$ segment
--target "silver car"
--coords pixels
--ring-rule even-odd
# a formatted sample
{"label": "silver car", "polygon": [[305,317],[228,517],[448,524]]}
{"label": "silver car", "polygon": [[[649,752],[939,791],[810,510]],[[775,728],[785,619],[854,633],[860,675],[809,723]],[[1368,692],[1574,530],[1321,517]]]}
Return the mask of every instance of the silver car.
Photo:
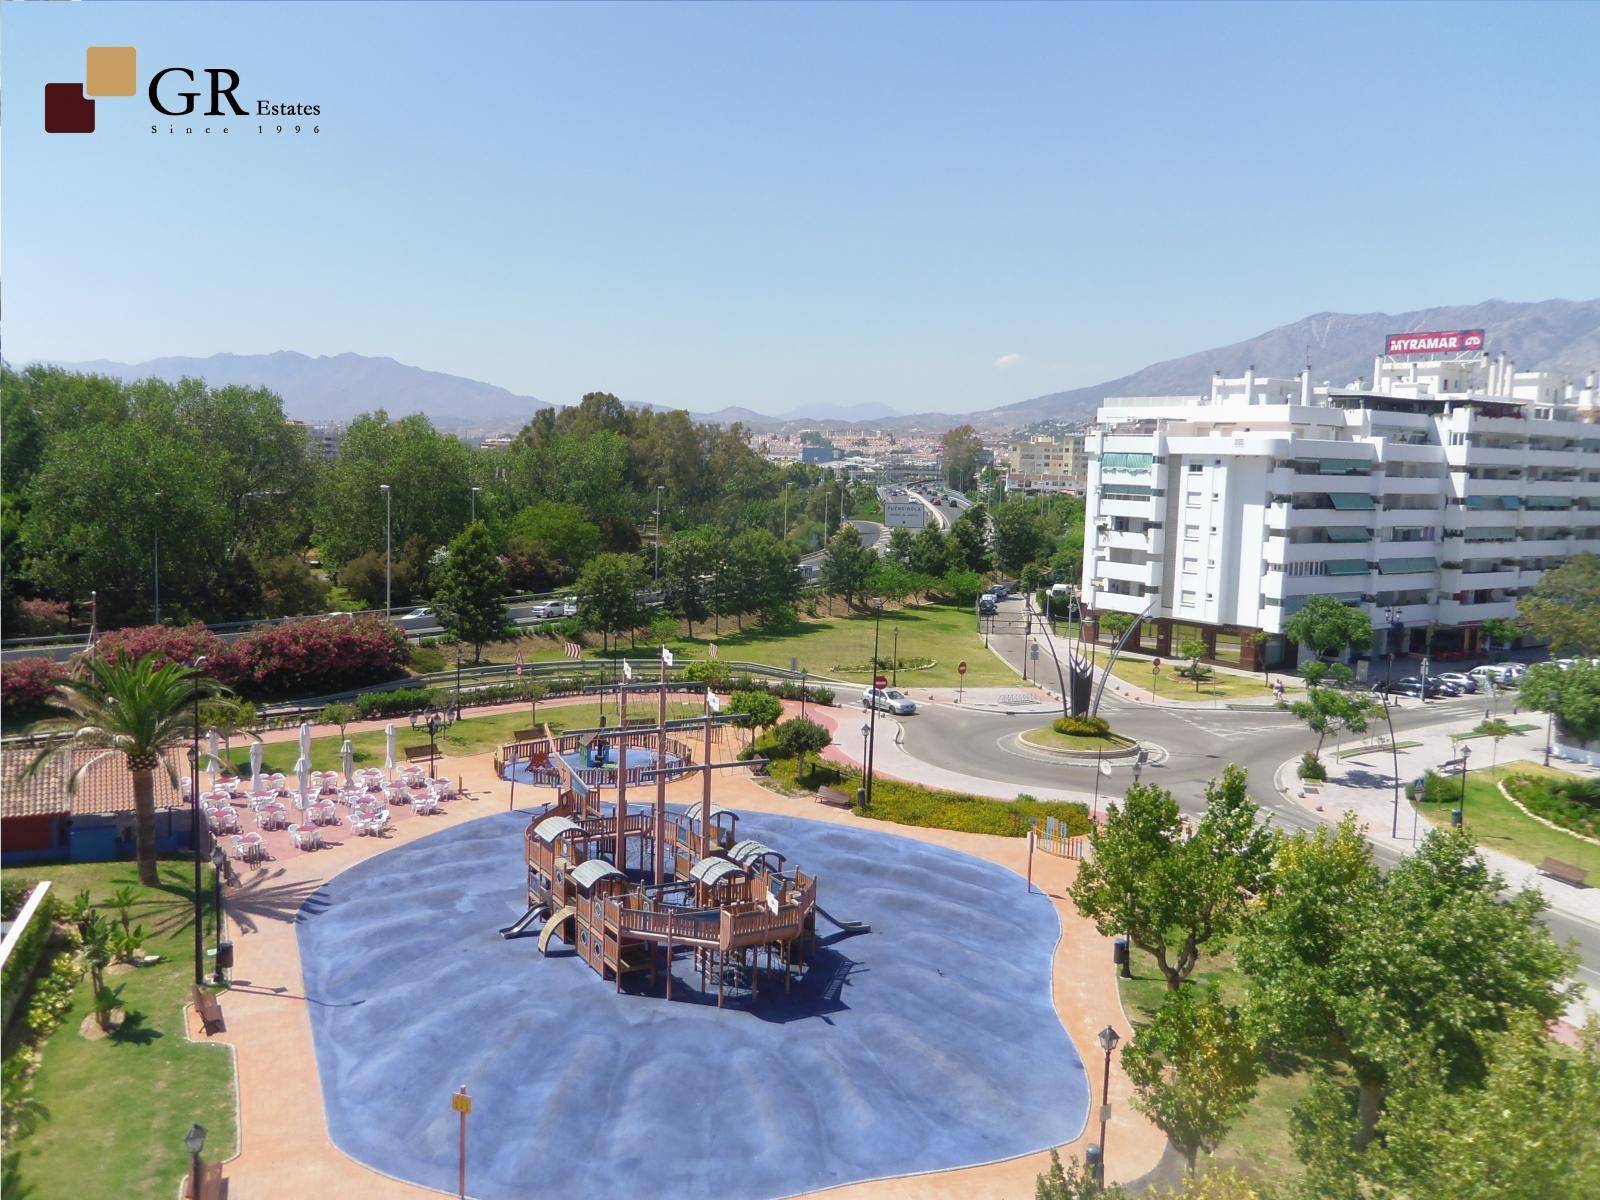
{"label": "silver car", "polygon": [[873,708],[899,715],[911,715],[917,712],[916,702],[896,689],[890,688],[886,689],[870,688],[864,691],[862,697],[863,707]]}

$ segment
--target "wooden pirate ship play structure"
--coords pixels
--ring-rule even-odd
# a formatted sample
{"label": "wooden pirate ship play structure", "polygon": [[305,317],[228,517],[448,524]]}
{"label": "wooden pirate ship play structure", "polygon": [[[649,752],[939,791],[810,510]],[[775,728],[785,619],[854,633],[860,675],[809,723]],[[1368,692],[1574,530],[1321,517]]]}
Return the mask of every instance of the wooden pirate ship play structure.
{"label": "wooden pirate ship play structure", "polygon": [[[596,690],[617,697],[620,721],[616,727],[523,737],[503,747],[496,766],[503,778],[557,788],[557,798],[532,818],[524,834],[527,869],[527,913],[501,932],[509,938],[538,931],[538,948],[545,953],[558,938],[620,991],[627,976],[647,976],[652,990],[664,972],[666,998],[672,995],[674,962],[690,961],[703,993],[757,999],[763,987],[781,986],[785,992],[815,954],[817,879],[797,869],[787,869],[785,856],[757,841],[737,837],[738,815],[713,805],[712,776],[719,770],[758,765],[750,760],[714,761],[714,733],[722,722],[709,687],[692,689],[704,707],[700,717],[670,723],[666,715],[668,685],[664,666],[659,684],[620,683]],[[666,783],[699,773],[701,798],[679,814],[667,812]],[[656,692],[656,720],[648,726],[630,722],[627,713],[629,692]],[[630,811],[629,792],[653,791],[653,803]],[[686,735],[692,725],[701,725],[699,754]]]}

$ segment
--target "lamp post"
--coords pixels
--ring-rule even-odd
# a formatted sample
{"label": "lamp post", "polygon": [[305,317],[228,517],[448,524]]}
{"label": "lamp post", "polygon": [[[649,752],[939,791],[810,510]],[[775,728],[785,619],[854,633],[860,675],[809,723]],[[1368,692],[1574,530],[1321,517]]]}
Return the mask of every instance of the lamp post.
{"label": "lamp post", "polygon": [[654,552],[654,581],[659,585],[660,559],[660,525],[663,485],[656,485],[656,501],[654,513],[655,521]]}
{"label": "lamp post", "polygon": [[184,1137],[184,1144],[191,1157],[191,1169],[189,1195],[192,1200],[198,1200],[200,1185],[200,1156],[206,1140],[207,1131],[201,1124],[194,1123]]}
{"label": "lamp post", "polygon": [[1109,1024],[1098,1034],[1098,1040],[1104,1051],[1104,1068],[1100,1117],[1099,1160],[1096,1166],[1096,1183],[1103,1187],[1104,1183],[1106,1129],[1110,1113],[1109,1092],[1109,1077],[1111,1054],[1120,1041],[1119,1033]]}
{"label": "lamp post", "polygon": [[897,687],[898,653],[898,627],[892,627],[893,642],[892,657],[892,684]]}
{"label": "lamp post", "polygon": [[200,698],[199,675],[207,660],[204,655],[194,659],[193,668],[195,675],[192,697],[192,744],[190,752],[191,780],[191,837],[193,852],[193,864],[194,984],[203,987],[204,979],[203,963],[202,902],[202,825],[199,801],[199,761],[200,731],[199,708]]}
{"label": "lamp post", "polygon": [[223,881],[227,866],[226,853],[220,843],[214,841],[210,858],[213,868],[213,888],[216,961],[213,974],[214,982],[220,985],[223,981],[223,972],[221,954],[223,938],[223,912],[222,897]]}
{"label": "lamp post", "polygon": [[[161,612],[159,566],[159,540],[160,520],[159,505],[156,505],[156,521],[153,533],[153,623],[157,625],[161,624]],[[165,493],[159,491],[152,494],[152,501],[160,501]]]}
{"label": "lamp post", "polygon": [[872,601],[875,613],[874,632],[874,647],[872,661],[872,692],[873,702],[870,710],[869,741],[867,752],[865,779],[866,804],[870,807],[872,797],[873,775],[873,760],[875,756],[875,725],[879,699],[876,686],[879,654],[879,633],[883,601],[881,597],[877,597]]}
{"label": "lamp post", "polygon": [[787,541],[788,511],[788,503],[790,484],[786,481],[784,486],[783,503],[783,521],[782,540]]}
{"label": "lamp post", "polygon": [[1452,815],[1452,824],[1458,826],[1464,825],[1464,809],[1467,786],[1468,762],[1470,754],[1470,746],[1463,745],[1461,757],[1461,789],[1458,807]]}
{"label": "lamp post", "polygon": [[475,523],[476,518],[475,513],[476,498],[482,489],[478,486],[474,486],[469,489],[470,514],[469,523]]}
{"label": "lamp post", "polygon": [[385,501],[385,604],[386,618],[392,615],[392,499],[391,486],[387,484],[379,485]]}
{"label": "lamp post", "polygon": [[[863,770],[863,777],[865,781],[869,754],[869,746],[872,732],[871,728],[866,722],[861,727],[861,733],[863,741],[863,752],[862,756]],[[861,792],[865,795],[865,786]]]}
{"label": "lamp post", "polygon": [[1399,609],[1391,604],[1384,609],[1384,616],[1387,624],[1386,649],[1387,666],[1385,682],[1386,688],[1392,681],[1392,673],[1395,654],[1395,643],[1403,628],[1399,619]]}

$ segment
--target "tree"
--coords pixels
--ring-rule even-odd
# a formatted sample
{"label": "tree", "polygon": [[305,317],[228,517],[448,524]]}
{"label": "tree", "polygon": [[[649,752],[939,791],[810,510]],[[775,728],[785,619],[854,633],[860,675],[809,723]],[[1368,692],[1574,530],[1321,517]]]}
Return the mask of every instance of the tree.
{"label": "tree", "polygon": [[1366,732],[1369,719],[1382,711],[1381,706],[1367,695],[1324,687],[1309,687],[1305,699],[1290,704],[1290,711],[1305,723],[1318,739],[1311,758],[1320,762],[1320,753],[1326,737],[1331,733],[1336,735],[1345,730],[1359,734]]}
{"label": "tree", "polygon": [[445,631],[474,647],[474,663],[481,661],[481,646],[504,636],[507,627],[508,613],[504,598],[506,590],[505,574],[486,525],[480,520],[471,524],[450,542],[447,556],[439,574],[439,584],[434,596],[436,618]]}
{"label": "tree", "polygon": [[602,632],[605,636],[638,626],[640,615],[638,596],[646,578],[641,561],[632,554],[601,553],[594,557],[578,578],[576,586],[581,617],[588,628]]}
{"label": "tree", "polygon": [[1242,1030],[1237,1012],[1222,1002],[1220,985],[1213,983],[1204,990],[1186,986],[1166,995],[1151,1024],[1141,1029],[1123,1052],[1122,1064],[1136,1092],[1135,1107],[1149,1116],[1183,1155],[1191,1172],[1200,1150],[1213,1151],[1250,1101],[1259,1075],[1259,1061],[1252,1043]]}
{"label": "tree", "polygon": [[890,532],[887,555],[887,559],[903,567],[910,567],[915,538],[909,529],[902,527],[894,527]]}
{"label": "tree", "polygon": [[953,568],[939,578],[935,586],[952,604],[969,607],[975,603],[983,587],[982,578],[975,572]]}
{"label": "tree", "polygon": [[1179,647],[1179,655],[1190,660],[1184,671],[1194,681],[1197,694],[1203,681],[1209,674],[1209,670],[1201,667],[1200,660],[1206,654],[1206,644],[1202,638],[1193,636],[1182,638]]}
{"label": "tree", "polygon": [[914,572],[933,578],[942,578],[952,567],[952,549],[949,539],[938,525],[926,525],[912,540],[909,565]]}
{"label": "tree", "polygon": [[829,541],[819,576],[819,583],[825,593],[840,596],[848,606],[857,597],[864,594],[875,558],[871,550],[862,544],[860,533],[851,525],[840,529]]}
{"label": "tree", "polygon": [[794,718],[782,722],[773,729],[772,740],[781,754],[797,759],[797,781],[802,781],[806,775],[807,756],[821,753],[832,741],[830,731],[816,722],[802,718]]}
{"label": "tree", "polygon": [[776,723],[782,716],[782,703],[778,698],[764,691],[742,690],[733,692],[726,710],[731,715],[739,717],[743,723],[751,727],[757,732]]}
{"label": "tree", "polygon": [[347,726],[359,718],[360,713],[356,705],[346,702],[333,702],[321,707],[316,716],[316,723],[323,725],[334,725],[338,728],[341,741],[345,738]]}
{"label": "tree", "polygon": [[216,731],[221,739],[225,759],[230,754],[232,737],[245,733],[253,742],[262,740],[253,730],[261,723],[258,707],[252,702],[230,695],[222,695],[202,701],[199,713],[202,728]]}
{"label": "tree", "polygon": [[1135,624],[1135,618],[1130,614],[1118,611],[1109,611],[1101,613],[1098,617],[1099,630],[1110,640],[1114,643]]}
{"label": "tree", "polygon": [[168,664],[157,667],[151,658],[108,660],[96,657],[84,659],[84,676],[61,681],[51,711],[61,714],[39,722],[33,730],[51,739],[23,771],[30,776],[54,758],[82,750],[91,752],[71,769],[67,777],[67,792],[72,795],[93,766],[112,755],[121,754],[131,775],[135,812],[136,850],[140,883],[157,886],[155,834],[154,771],[163,767],[176,788],[177,775],[164,750],[191,737],[191,705],[197,697],[205,699],[226,694],[218,685],[185,666]]}
{"label": "tree", "polygon": [[874,562],[869,571],[865,591],[897,604],[903,601],[917,589],[919,578],[898,562],[885,558]]}
{"label": "tree", "polygon": [[946,484],[958,491],[965,491],[973,486],[983,451],[982,439],[971,425],[965,424],[947,430],[941,437],[941,458]]}
{"label": "tree", "polygon": [[1238,963],[1252,982],[1247,1014],[1252,1032],[1265,1048],[1290,1051],[1348,1068],[1358,1082],[1360,1144],[1377,1130],[1389,1085],[1424,1057],[1451,1087],[1482,1078],[1489,1039],[1523,1011],[1552,1021],[1570,1001],[1576,956],[1558,946],[1539,918],[1547,902],[1532,888],[1502,897],[1506,880],[1486,867],[1464,830],[1436,830],[1386,875],[1379,874],[1352,816],[1337,826],[1281,839],[1273,862],[1275,886],[1265,893],[1237,950]]}
{"label": "tree", "polygon": [[988,544],[989,530],[989,520],[987,511],[981,503],[965,509],[949,529],[955,563],[966,569],[982,575],[988,573],[992,566]]}
{"label": "tree", "polygon": [[1205,788],[1206,810],[1191,836],[1169,791],[1150,784],[1132,786],[1122,805],[1108,805],[1106,822],[1089,834],[1095,855],[1081,866],[1070,893],[1080,913],[1094,921],[1102,935],[1127,934],[1135,945],[1153,955],[1170,991],[1176,991],[1193,970],[1202,948],[1231,936],[1243,921],[1249,897],[1264,888],[1271,855],[1271,838],[1249,798],[1245,770],[1231,764]]}
{"label": "tree", "polygon": [[1483,622],[1483,631],[1486,642],[1486,647],[1492,649],[1497,645],[1503,648],[1510,648],[1512,644],[1522,633],[1522,626],[1518,621],[1502,618],[1489,618]]}
{"label": "tree", "polygon": [[723,540],[715,528],[704,527],[674,535],[663,551],[662,578],[667,600],[687,622],[689,636],[693,638],[693,626],[696,621],[703,621],[710,613],[710,585],[717,575],[723,550]]}
{"label": "tree", "polygon": [[1372,643],[1372,629],[1367,615],[1360,609],[1329,596],[1318,595],[1310,598],[1305,605],[1284,622],[1284,633],[1292,642],[1308,645],[1319,654],[1327,656],[1342,656],[1350,649],[1365,651]]}
{"label": "tree", "polygon": [[1518,603],[1520,622],[1533,635],[1548,642],[1553,654],[1591,656],[1600,654],[1600,555],[1588,551],[1573,557],[1557,569],[1547,572]]}
{"label": "tree", "polygon": [[321,613],[326,609],[329,584],[317,575],[300,555],[291,553],[266,558],[255,566],[261,593],[261,605],[264,616],[283,617]]}
{"label": "tree", "polygon": [[1600,664],[1580,658],[1564,669],[1550,662],[1530,667],[1518,684],[1519,703],[1536,710],[1552,714],[1565,738],[1586,743],[1600,740]]}
{"label": "tree", "polygon": [[766,624],[783,624],[787,612],[792,619],[791,605],[798,598],[800,585],[797,557],[792,547],[766,529],[751,529],[728,541],[724,569],[724,588],[732,604],[731,611],[737,614],[756,611]]}
{"label": "tree", "polygon": [[1017,574],[1029,563],[1042,556],[1048,547],[1048,539],[1034,503],[1023,498],[1013,498],[1005,501],[994,510],[992,520],[994,557],[1000,569],[1008,574]]}
{"label": "tree", "polygon": [[509,552],[514,545],[519,553],[553,563],[559,580],[568,581],[574,579],[587,561],[600,550],[601,530],[578,505],[554,501],[541,501],[522,508],[504,525],[505,544]]}

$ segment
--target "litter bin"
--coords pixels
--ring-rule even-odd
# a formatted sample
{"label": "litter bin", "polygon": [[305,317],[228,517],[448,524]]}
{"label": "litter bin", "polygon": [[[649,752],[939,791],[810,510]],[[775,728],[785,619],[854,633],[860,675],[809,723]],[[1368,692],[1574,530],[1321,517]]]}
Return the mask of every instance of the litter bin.
{"label": "litter bin", "polygon": [[1119,935],[1114,938],[1113,961],[1115,966],[1123,966],[1129,962],[1129,952],[1128,941],[1125,936]]}
{"label": "litter bin", "polygon": [[234,946],[231,940],[223,940],[218,945],[215,960],[216,969],[219,973],[232,970]]}
{"label": "litter bin", "polygon": [[1463,811],[1459,806],[1451,809],[1451,825],[1454,827],[1460,827],[1463,823]]}

